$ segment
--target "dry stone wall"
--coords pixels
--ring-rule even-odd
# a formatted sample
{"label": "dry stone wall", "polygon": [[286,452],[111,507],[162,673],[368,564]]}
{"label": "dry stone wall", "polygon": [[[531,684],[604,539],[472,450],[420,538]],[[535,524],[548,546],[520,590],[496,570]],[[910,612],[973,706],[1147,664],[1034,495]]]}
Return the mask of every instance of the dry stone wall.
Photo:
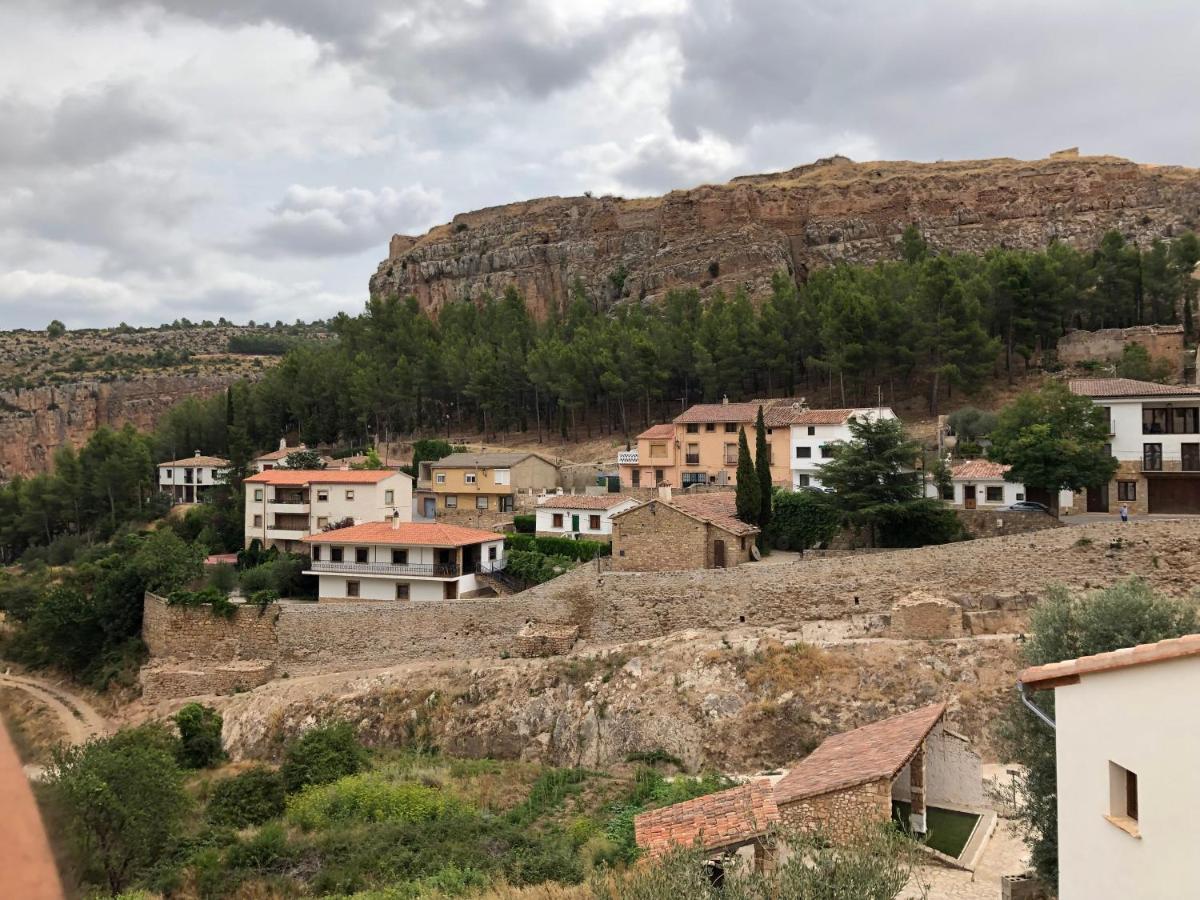
{"label": "dry stone wall", "polygon": [[972,510],[964,509],[955,510],[967,533],[976,538],[996,537],[1008,534],[1027,534],[1052,528],[1065,527],[1063,523],[1050,514],[1035,511],[1015,510],[990,510],[977,508]]}
{"label": "dry stone wall", "polygon": [[836,842],[849,841],[864,828],[874,824],[886,822],[891,818],[891,782],[885,778],[865,784],[804,799],[778,807],[784,826],[801,831],[809,832],[818,831]]}
{"label": "dry stone wall", "polygon": [[891,630],[893,636],[902,639],[950,639],[962,637],[964,612],[961,605],[924,592],[915,592],[896,604],[892,611]]}
{"label": "dry stone wall", "polygon": [[162,658],[210,660],[254,659],[273,659],[276,654],[276,623],[280,613],[280,605],[272,604],[261,612],[256,606],[238,606],[229,619],[214,615],[210,606],[194,607],[171,606],[161,597],[148,593],[144,599],[143,638],[152,657]]}

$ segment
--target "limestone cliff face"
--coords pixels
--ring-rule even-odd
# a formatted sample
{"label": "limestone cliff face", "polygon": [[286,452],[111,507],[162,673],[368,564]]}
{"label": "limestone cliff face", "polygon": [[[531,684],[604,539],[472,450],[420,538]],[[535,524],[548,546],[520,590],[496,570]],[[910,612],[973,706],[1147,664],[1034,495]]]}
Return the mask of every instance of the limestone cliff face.
{"label": "limestone cliff face", "polygon": [[[87,381],[17,390],[0,391],[0,480],[48,471],[56,448],[67,443],[80,446],[101,426],[121,427],[128,422],[143,430],[152,430],[159,416],[180,400],[193,396],[207,396],[221,391],[240,376],[212,374],[157,376],[107,382]],[[183,448],[182,455],[198,448]]]}
{"label": "limestone cliff face", "polygon": [[653,300],[674,287],[697,287],[706,293],[743,287],[755,298],[766,294],[773,272],[783,269],[801,281],[810,269],[839,260],[866,262],[895,258],[898,239],[905,226],[915,223],[936,249],[979,252],[996,245],[1039,249],[1055,238],[1087,248],[1114,227],[1139,244],[1200,225],[1200,170],[1136,164],[1116,157],[1080,157],[1069,152],[1034,162],[1009,159],[936,163],[884,162],[856,163],[839,156],[785,172],[737,178],[729,183],[676,191],[661,197],[628,200],[614,197],[552,197],[465,213],[419,237],[396,235],[369,285],[373,294],[413,294],[425,309],[435,312],[448,302],[463,297],[477,299],[515,285],[537,316],[563,301],[576,277],[597,297]]}

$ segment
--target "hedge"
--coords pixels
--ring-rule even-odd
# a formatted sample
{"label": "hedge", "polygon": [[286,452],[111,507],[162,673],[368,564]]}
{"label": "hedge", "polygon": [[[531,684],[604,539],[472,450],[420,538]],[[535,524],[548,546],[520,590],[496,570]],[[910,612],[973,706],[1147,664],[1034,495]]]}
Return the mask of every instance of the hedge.
{"label": "hedge", "polygon": [[514,534],[506,537],[506,545],[510,550],[533,551],[552,556],[563,556],[576,561],[589,561],[598,556],[611,555],[611,544],[605,542],[554,537],[537,537],[525,534]]}
{"label": "hedge", "polygon": [[528,515],[514,515],[513,521],[514,527],[516,532],[524,534],[533,534],[536,529],[536,515],[530,514]]}

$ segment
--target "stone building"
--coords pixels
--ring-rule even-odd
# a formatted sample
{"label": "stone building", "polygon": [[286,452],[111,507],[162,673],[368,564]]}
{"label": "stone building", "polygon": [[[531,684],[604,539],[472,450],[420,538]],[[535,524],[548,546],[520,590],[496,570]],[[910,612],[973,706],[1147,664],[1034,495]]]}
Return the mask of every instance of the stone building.
{"label": "stone building", "polygon": [[658,497],[612,517],[613,569],[619,571],[670,571],[730,567],[749,561],[759,529],[737,519],[734,492],[722,492],[675,496],[669,487],[662,487]]}

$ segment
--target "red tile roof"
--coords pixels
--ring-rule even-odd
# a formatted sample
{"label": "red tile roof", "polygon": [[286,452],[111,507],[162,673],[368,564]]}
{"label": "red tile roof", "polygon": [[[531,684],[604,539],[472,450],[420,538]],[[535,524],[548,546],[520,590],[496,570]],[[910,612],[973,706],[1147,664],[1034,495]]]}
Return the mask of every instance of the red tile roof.
{"label": "red tile roof", "polygon": [[968,460],[951,469],[952,479],[963,480],[1003,480],[1005,474],[1010,470],[1010,466],[986,460]]}
{"label": "red tile roof", "polygon": [[564,494],[551,497],[539,505],[539,508],[566,509],[606,510],[634,499],[627,496],[616,494],[592,495],[568,495]]}
{"label": "red tile roof", "polygon": [[757,533],[760,529],[738,519],[736,513],[736,494],[730,490],[721,492],[688,494],[675,494],[667,504],[693,517],[712,524],[735,535],[747,535]]}
{"label": "red tile roof", "polygon": [[306,536],[303,541],[309,543],[351,543],[408,546],[453,547],[463,546],[504,539],[499,533],[439,523],[420,523],[402,522],[396,525],[389,521],[358,524]]}
{"label": "red tile roof", "polygon": [[945,712],[945,703],[939,703],[828,738],[775,785],[775,801],[780,805],[883,779],[892,779],[901,771]]}
{"label": "red tile roof", "polygon": [[178,460],[162,462],[158,464],[158,468],[169,467],[197,467],[195,466],[223,468],[229,466],[229,460],[213,456],[193,455],[195,456],[182,458]]}
{"label": "red tile roof", "polygon": [[1191,634],[1180,637],[1099,654],[1028,668],[1020,673],[1019,681],[1036,689],[1052,688],[1065,680],[1072,684],[1082,675],[1111,671],[1186,657],[1200,655],[1200,634]]}
{"label": "red tile roof", "polygon": [[756,420],[758,408],[763,405],[764,411],[773,401],[752,401],[754,402],[732,403],[700,404],[694,405],[672,421],[677,424],[720,423],[730,422],[734,423],[751,424]]}
{"label": "red tile roof", "polygon": [[349,484],[370,484],[377,483],[397,475],[410,477],[391,469],[375,470],[304,470],[277,468],[265,471],[244,479],[245,482],[292,486],[322,483]]}
{"label": "red tile roof", "polygon": [[769,781],[759,780],[723,791],[640,814],[634,819],[635,837],[638,845],[652,856],[659,855],[678,845],[693,846],[698,840],[704,852],[742,844],[766,833],[769,828],[781,821]]}
{"label": "red tile roof", "polygon": [[675,433],[674,425],[670,423],[664,423],[651,426],[637,436],[637,440],[650,440],[669,439],[674,437]]}
{"label": "red tile roof", "polygon": [[1095,398],[1112,398],[1150,396],[1200,396],[1200,387],[1185,385],[1168,385],[1125,378],[1103,378],[1101,379],[1078,379],[1069,381],[1069,388],[1072,393]]}

